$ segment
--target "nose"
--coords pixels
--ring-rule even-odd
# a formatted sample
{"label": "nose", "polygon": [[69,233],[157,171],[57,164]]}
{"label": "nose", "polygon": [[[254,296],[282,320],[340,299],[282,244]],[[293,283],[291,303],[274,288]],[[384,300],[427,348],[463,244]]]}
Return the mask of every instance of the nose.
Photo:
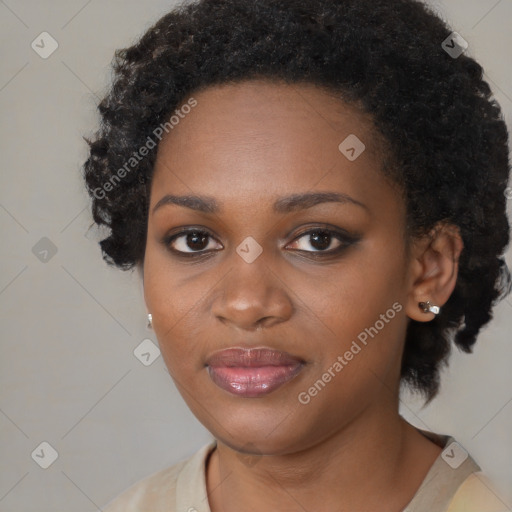
{"label": "nose", "polygon": [[287,287],[282,278],[266,264],[262,256],[253,262],[248,264],[235,253],[234,258],[234,264],[225,279],[221,281],[223,287],[216,297],[212,305],[212,313],[220,322],[241,329],[251,331],[265,327],[270,327],[285,321],[292,316],[294,308]]}

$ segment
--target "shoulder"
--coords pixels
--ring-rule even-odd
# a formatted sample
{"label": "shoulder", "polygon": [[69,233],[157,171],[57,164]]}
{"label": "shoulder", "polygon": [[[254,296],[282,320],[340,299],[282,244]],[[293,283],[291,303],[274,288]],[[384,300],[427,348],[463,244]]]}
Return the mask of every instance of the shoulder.
{"label": "shoulder", "polygon": [[482,473],[473,473],[466,479],[458,489],[451,502],[446,512],[504,512],[508,510],[506,506],[495,494],[491,489],[489,480]]}
{"label": "shoulder", "polygon": [[151,510],[157,512],[164,509],[158,508],[159,504],[166,503],[169,511],[169,503],[172,503],[175,498],[177,477],[188,460],[187,459],[165,469],[152,474],[137,482],[107,504],[103,512],[133,512],[147,510]]}
{"label": "shoulder", "polygon": [[479,466],[467,451],[451,436],[420,430],[420,432],[440,446],[443,450],[430,469],[413,499],[403,512],[424,512],[433,510],[447,512],[504,512],[508,510],[506,505],[500,500],[492,490],[492,485]]}
{"label": "shoulder", "polygon": [[177,493],[178,483],[180,475],[185,468],[188,474],[192,470],[204,467],[204,460],[214,445],[214,443],[210,443],[201,448],[194,454],[188,458],[178,462],[172,466],[154,473],[138,481],[120,494],[112,500],[103,508],[104,512],[140,512],[144,511],[159,512],[173,512],[175,508]]}

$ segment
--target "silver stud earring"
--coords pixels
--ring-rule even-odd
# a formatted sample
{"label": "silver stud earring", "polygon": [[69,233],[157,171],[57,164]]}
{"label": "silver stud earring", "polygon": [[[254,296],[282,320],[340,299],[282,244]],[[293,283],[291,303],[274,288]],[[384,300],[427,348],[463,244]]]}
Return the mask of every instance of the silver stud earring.
{"label": "silver stud earring", "polygon": [[434,313],[435,315],[439,314],[441,310],[439,306],[431,304],[430,300],[425,302],[419,302],[419,306],[425,314],[426,313]]}
{"label": "silver stud earring", "polygon": [[148,329],[152,329],[152,315],[150,312],[147,316],[148,319],[147,326]]}

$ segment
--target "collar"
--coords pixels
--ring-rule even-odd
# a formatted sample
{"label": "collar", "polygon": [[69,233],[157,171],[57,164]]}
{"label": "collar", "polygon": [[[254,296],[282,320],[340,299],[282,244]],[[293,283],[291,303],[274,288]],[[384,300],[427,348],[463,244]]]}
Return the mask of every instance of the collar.
{"label": "collar", "polygon": [[[458,489],[470,474],[481,470],[479,466],[464,449],[452,436],[433,433],[425,430],[418,429],[420,433],[442,447],[443,451],[434,462],[416,493],[403,512],[429,512],[433,510],[446,510]],[[201,448],[189,459],[180,472],[176,484],[176,512],[211,512],[208,500],[206,482],[206,462],[212,451],[216,448],[217,442],[213,440]]]}

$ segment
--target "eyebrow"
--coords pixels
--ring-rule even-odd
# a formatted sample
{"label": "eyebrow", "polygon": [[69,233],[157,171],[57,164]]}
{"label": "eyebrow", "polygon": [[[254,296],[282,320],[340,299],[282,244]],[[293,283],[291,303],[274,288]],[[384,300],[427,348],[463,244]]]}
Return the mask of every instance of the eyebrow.
{"label": "eyebrow", "polygon": [[[273,205],[273,209],[275,213],[283,214],[298,210],[310,208],[318,204],[329,202],[334,202],[344,204],[353,204],[361,207],[368,211],[368,207],[364,204],[346,194],[331,192],[311,192],[307,193],[295,194],[278,198]],[[166,195],[157,202],[152,211],[153,214],[163,206],[172,204],[188,208],[197,211],[205,213],[220,213],[222,209],[215,198],[209,196],[191,195],[178,196],[176,195]]]}

